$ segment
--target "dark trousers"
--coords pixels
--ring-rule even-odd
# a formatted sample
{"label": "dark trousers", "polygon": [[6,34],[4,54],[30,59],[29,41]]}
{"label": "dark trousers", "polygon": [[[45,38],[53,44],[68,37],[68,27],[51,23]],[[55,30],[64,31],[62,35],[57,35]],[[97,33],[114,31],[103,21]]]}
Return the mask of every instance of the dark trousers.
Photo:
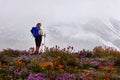
{"label": "dark trousers", "polygon": [[37,47],[40,47],[42,40],[42,36],[38,37],[35,38],[35,43]]}

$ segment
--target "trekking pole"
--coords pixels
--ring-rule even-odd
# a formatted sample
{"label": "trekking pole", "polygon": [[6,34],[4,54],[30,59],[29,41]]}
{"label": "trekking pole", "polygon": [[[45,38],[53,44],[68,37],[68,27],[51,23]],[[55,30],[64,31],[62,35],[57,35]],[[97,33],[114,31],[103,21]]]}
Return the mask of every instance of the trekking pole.
{"label": "trekking pole", "polygon": [[46,34],[44,34],[44,45],[43,49],[45,50],[46,38]]}
{"label": "trekking pole", "polygon": [[44,34],[44,45],[45,47],[45,42],[46,34]]}
{"label": "trekking pole", "polygon": [[42,37],[44,37],[44,41],[42,42],[41,49],[41,50],[39,51],[44,52],[45,40],[45,36]]}

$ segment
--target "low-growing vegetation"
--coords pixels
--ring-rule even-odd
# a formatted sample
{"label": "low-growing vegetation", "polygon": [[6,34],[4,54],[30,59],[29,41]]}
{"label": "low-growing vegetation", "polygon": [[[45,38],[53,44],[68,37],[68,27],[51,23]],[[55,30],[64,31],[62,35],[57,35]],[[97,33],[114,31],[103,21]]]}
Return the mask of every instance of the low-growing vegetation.
{"label": "low-growing vegetation", "polygon": [[39,54],[34,54],[34,52],[27,51],[23,51],[10,49],[6,49],[0,52],[0,80],[120,80],[120,52],[112,48],[107,47],[103,48],[100,46],[94,48],[93,51],[86,50],[84,49],[80,51],[76,52],[73,52],[73,47],[69,46],[68,48],[61,49],[57,46],[50,48],[46,47],[44,52],[40,52]]}

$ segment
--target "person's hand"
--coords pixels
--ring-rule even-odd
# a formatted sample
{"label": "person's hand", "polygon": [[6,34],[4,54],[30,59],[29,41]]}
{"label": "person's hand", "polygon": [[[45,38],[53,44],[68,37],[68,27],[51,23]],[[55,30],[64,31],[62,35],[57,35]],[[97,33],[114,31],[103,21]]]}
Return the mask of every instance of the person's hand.
{"label": "person's hand", "polygon": [[42,35],[45,37],[46,37],[46,34]]}

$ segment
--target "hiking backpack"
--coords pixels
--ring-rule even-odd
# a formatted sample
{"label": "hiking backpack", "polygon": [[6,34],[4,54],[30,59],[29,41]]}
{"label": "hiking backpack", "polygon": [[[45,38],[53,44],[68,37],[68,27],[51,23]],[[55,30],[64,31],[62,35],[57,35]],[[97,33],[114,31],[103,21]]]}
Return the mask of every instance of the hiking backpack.
{"label": "hiking backpack", "polygon": [[39,33],[40,28],[38,27],[32,27],[31,32],[34,37],[40,37],[41,35]]}

